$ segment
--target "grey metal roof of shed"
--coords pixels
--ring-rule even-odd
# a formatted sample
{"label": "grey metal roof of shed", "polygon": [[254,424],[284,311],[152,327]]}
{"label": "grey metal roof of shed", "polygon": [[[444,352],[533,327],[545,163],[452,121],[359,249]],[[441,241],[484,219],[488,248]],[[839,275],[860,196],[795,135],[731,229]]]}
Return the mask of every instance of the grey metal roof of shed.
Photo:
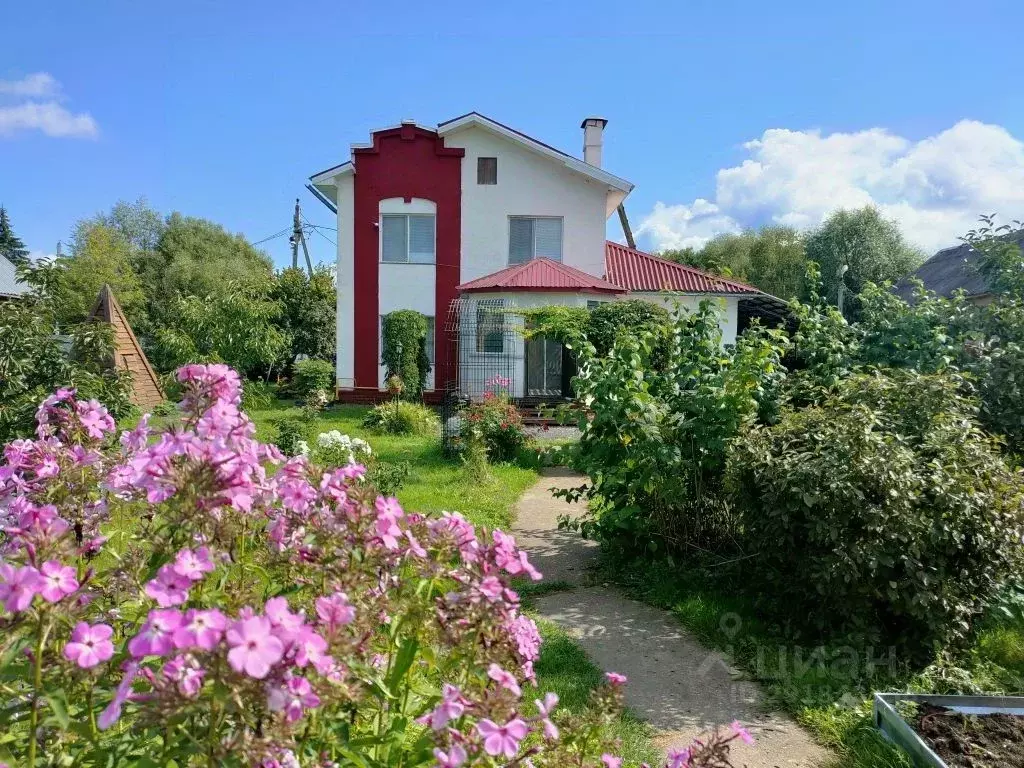
{"label": "grey metal roof of shed", "polygon": [[15,266],[5,256],[0,256],[0,296],[15,296],[24,293],[28,290],[27,286],[17,280],[16,275]]}
{"label": "grey metal roof of shed", "polygon": [[[919,279],[927,289],[941,296],[948,297],[958,290],[964,290],[968,296],[977,296],[991,293],[991,288],[979,270],[980,258],[981,254],[969,245],[964,244],[941,250],[927,260],[914,272],[900,280],[894,287],[895,292],[906,300],[911,300],[913,292],[912,278]],[[1024,247],[1024,230],[1019,230],[1007,235]]]}

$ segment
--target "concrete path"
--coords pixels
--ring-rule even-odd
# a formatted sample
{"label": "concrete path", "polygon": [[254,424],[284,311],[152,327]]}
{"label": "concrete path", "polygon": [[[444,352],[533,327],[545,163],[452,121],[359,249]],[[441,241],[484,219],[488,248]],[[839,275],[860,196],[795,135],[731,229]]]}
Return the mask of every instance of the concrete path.
{"label": "concrete path", "polygon": [[630,679],[626,689],[627,706],[656,729],[656,744],[664,750],[686,746],[693,738],[717,724],[725,725],[737,719],[752,732],[757,742],[752,748],[735,741],[731,756],[734,765],[750,768],[823,768],[835,760],[830,753],[813,742],[808,734],[786,715],[766,712],[761,705],[762,695],[756,683],[744,679],[721,654],[705,648],[666,611],[627,598],[611,587],[588,584],[588,568],[597,553],[596,545],[573,533],[557,531],[558,515],[578,516],[579,507],[551,497],[550,488],[580,486],[585,478],[564,469],[551,469],[520,499],[514,533],[546,580],[568,582],[572,588],[539,597],[535,602],[540,614],[567,629],[601,669],[623,673]]}

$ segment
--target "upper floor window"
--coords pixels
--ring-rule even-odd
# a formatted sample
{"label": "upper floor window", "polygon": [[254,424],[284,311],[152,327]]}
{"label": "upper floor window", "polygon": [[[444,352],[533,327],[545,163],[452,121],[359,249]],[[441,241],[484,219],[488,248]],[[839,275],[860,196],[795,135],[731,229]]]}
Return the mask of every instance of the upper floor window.
{"label": "upper floor window", "polygon": [[497,157],[477,157],[477,185],[497,185]]}
{"label": "upper floor window", "polygon": [[561,217],[511,217],[509,229],[509,264],[520,264],[535,258],[547,258],[557,261],[562,260],[562,236],[563,222]]}
{"label": "upper floor window", "polygon": [[410,263],[431,264],[435,263],[435,216],[426,214],[383,214],[381,218],[381,261],[389,263]]}

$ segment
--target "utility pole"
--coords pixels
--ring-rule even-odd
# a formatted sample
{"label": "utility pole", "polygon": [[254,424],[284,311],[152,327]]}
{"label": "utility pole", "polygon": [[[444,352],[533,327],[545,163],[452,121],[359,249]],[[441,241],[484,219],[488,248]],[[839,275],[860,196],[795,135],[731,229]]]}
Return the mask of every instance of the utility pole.
{"label": "utility pole", "polygon": [[301,222],[300,203],[297,197],[295,204],[293,219],[293,232],[290,238],[292,253],[292,268],[298,268],[298,251],[300,244],[302,248],[308,272],[311,277],[313,273],[313,270]]}

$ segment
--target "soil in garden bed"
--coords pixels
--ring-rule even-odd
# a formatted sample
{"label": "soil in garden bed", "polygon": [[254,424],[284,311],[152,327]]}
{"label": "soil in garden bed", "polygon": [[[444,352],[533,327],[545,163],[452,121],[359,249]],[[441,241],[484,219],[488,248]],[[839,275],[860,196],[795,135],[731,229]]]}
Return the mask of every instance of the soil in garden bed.
{"label": "soil in garden bed", "polygon": [[966,715],[941,707],[922,705],[913,724],[917,731],[950,768],[1024,768],[1024,716],[1006,714]]}

